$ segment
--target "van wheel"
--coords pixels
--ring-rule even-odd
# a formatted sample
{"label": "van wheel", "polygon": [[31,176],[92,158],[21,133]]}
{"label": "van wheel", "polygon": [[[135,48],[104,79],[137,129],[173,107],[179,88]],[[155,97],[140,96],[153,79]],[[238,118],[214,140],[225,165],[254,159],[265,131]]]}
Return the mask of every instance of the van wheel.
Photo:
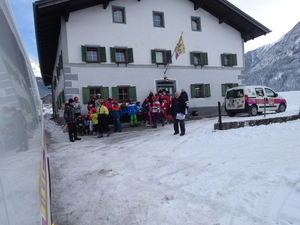
{"label": "van wheel", "polygon": [[256,116],[258,114],[258,110],[256,106],[252,105],[250,108],[249,113],[250,116]]}
{"label": "van wheel", "polygon": [[278,113],[285,112],[286,108],[286,107],[284,103],[280,103],[280,104],[277,111]]}

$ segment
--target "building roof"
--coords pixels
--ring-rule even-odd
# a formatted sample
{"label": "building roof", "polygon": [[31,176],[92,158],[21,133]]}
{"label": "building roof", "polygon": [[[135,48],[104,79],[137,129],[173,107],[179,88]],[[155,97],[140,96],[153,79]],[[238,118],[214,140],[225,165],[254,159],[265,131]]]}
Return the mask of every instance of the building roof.
{"label": "building roof", "polygon": [[[57,52],[58,43],[61,25],[60,23],[61,17],[66,21],[68,21],[70,13],[76,11],[101,4],[105,10],[111,2],[115,0],[41,0],[33,3],[33,7],[37,45],[37,49],[39,58],[39,62],[43,81],[46,86],[52,85],[52,78]],[[246,43],[249,40],[254,39],[262,35],[265,35],[271,31],[267,28],[242,11],[226,0],[189,0],[194,3],[194,9],[202,8],[203,9],[219,19],[219,23],[225,23],[237,30],[241,33],[241,36]]]}

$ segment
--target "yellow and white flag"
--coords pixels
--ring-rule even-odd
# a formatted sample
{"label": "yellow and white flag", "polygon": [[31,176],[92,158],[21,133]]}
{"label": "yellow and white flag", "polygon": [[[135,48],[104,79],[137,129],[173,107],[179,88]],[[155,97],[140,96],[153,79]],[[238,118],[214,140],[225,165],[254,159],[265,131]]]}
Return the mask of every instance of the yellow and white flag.
{"label": "yellow and white flag", "polygon": [[179,56],[180,55],[184,53],[185,53],[185,48],[184,43],[182,37],[182,35],[181,35],[176,47],[176,51],[175,49],[176,55],[175,54],[176,61]]}

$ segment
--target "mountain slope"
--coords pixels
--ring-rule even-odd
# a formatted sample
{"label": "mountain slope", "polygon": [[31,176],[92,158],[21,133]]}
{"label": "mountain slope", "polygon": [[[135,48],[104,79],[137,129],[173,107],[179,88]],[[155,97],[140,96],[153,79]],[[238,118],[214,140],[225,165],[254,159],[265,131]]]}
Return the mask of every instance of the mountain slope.
{"label": "mountain slope", "polygon": [[33,70],[34,74],[36,78],[37,86],[38,84],[39,93],[41,98],[51,93],[51,90],[49,89],[45,86],[41,77],[40,68],[38,63],[31,59],[30,60],[31,66]]}
{"label": "mountain slope", "polygon": [[300,21],[295,27],[276,42],[259,48],[252,51],[247,52],[245,55],[245,65],[246,85],[265,85],[270,87],[277,91],[293,91],[300,90],[300,45]]}

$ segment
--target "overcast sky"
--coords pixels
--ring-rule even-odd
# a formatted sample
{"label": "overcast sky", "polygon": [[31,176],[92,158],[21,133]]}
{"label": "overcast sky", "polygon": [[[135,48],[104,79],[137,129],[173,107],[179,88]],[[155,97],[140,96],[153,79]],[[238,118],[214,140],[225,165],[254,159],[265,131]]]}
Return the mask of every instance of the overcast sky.
{"label": "overcast sky", "polygon": [[[233,4],[262,24],[273,31],[265,36],[259,37],[246,43],[245,44],[245,52],[249,51],[262,46],[276,41],[295,26],[300,20],[300,15],[299,11],[300,7],[300,0],[228,0]],[[29,57],[35,61],[38,61],[35,38],[33,14],[32,9],[33,0],[9,0],[10,3],[17,21],[20,32]]]}
{"label": "overcast sky", "polygon": [[256,20],[271,30],[272,32],[264,36],[259,37],[253,40],[249,41],[245,43],[245,52],[255,49],[262,46],[276,41],[282,37],[286,33],[292,29],[300,20],[300,15],[299,11],[300,7],[300,0],[243,0],[229,0],[230,2]]}

